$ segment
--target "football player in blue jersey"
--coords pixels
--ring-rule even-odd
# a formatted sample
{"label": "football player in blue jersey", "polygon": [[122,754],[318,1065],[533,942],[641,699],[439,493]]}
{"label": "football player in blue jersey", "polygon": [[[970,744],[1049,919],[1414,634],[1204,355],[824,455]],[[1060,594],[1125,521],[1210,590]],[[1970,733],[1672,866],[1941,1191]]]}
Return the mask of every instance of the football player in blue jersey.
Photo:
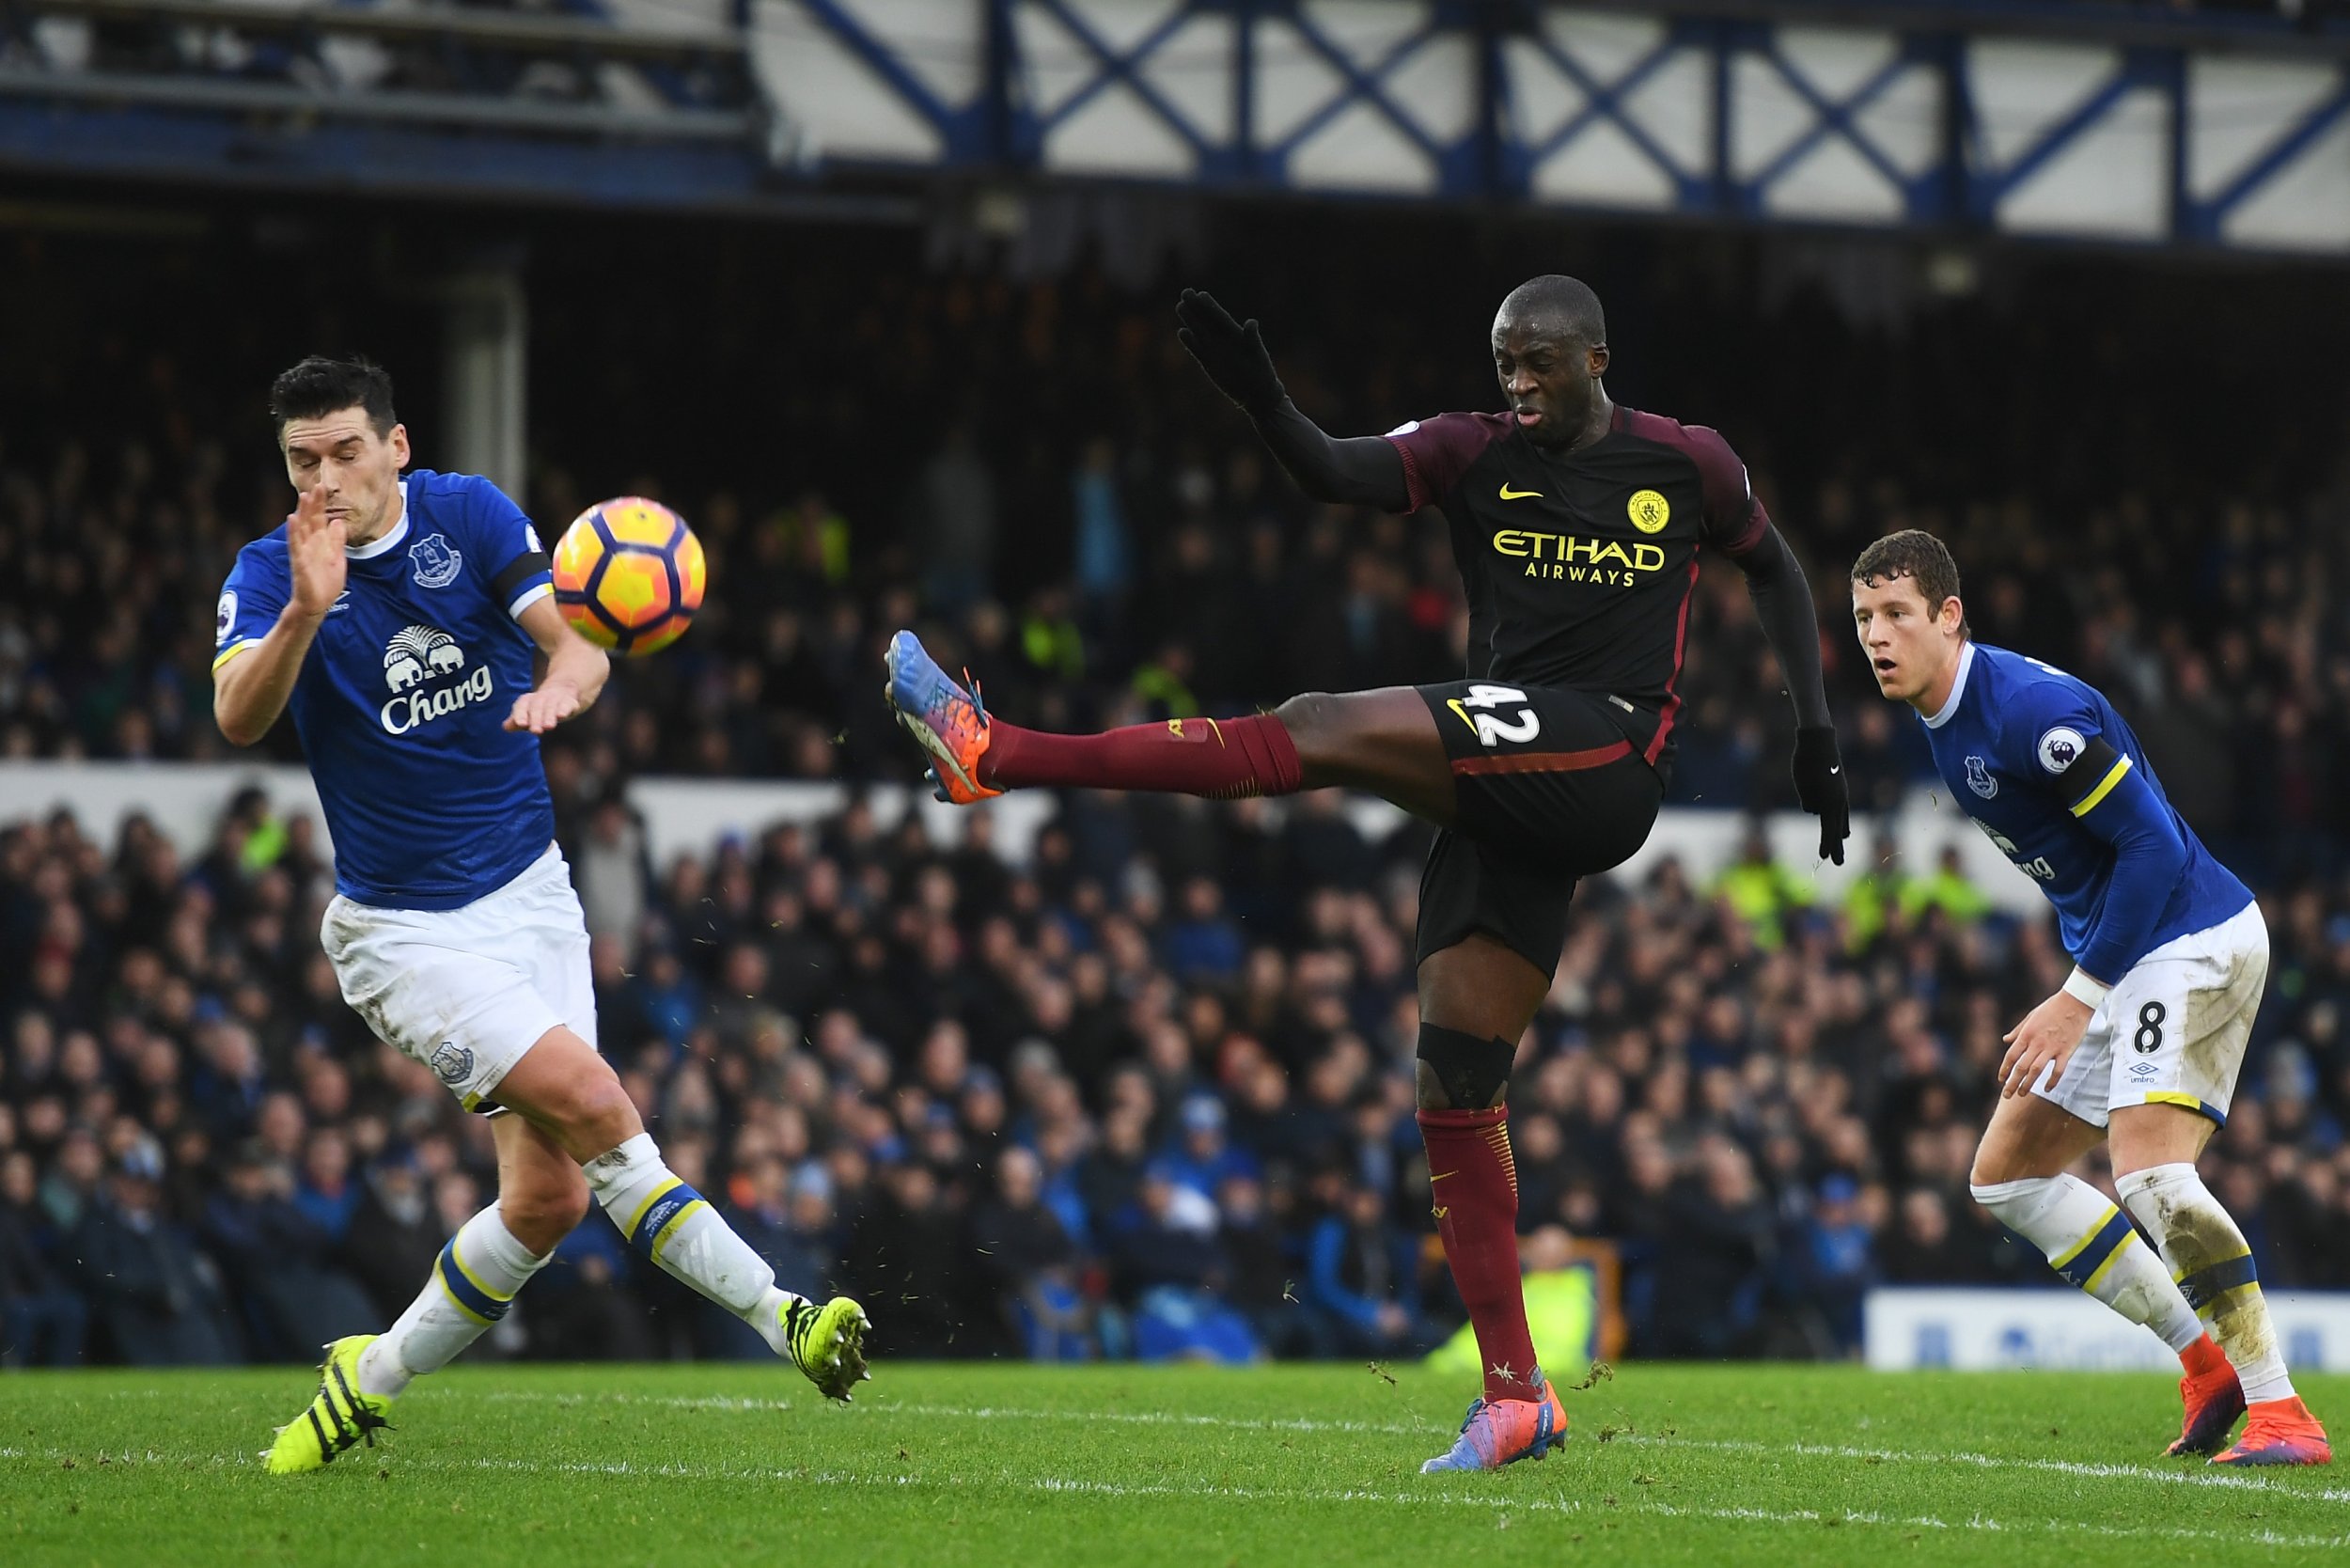
{"label": "football player in blue jersey", "polygon": [[[2040,661],[1971,640],[1953,557],[1934,535],[1906,529],[1872,543],[1851,570],[1856,631],[1882,693],[1919,712],[1938,774],[1959,805],[2054,904],[2073,974],[2007,1035],[1999,1101],[1977,1153],[1970,1180],[1976,1200],[2043,1252],[2064,1279],[2160,1336],[2182,1359],[2185,1425],[2170,1454],[2204,1453],[2226,1465],[2328,1464],[2327,1435],[2293,1389],[2244,1234],[2197,1174],[2196,1160],[2227,1113],[2268,969],[2268,936],[2253,894],[2212,856],[2167,799],[2134,733],[2096,689]],[[2101,1141],[2107,1142],[2124,1215],[2066,1168]],[[2149,1257],[2131,1217],[2154,1240],[2162,1257]],[[2230,1447],[2229,1435],[2249,1406],[2244,1434]]]}
{"label": "football player in blue jersey", "polygon": [[381,1038],[431,1070],[468,1109],[494,1114],[500,1197],[457,1231],[415,1302],[384,1334],[348,1337],[328,1347],[320,1388],[307,1411],[279,1431],[264,1460],[273,1473],[313,1471],[384,1426],[388,1407],[414,1377],[442,1368],[498,1319],[595,1199],[639,1253],[744,1320],[828,1395],[845,1400],[863,1373],[864,1312],[845,1297],[821,1307],[776,1287],[772,1268],[667,1167],[615,1073],[599,1054],[584,918],[559,848],[537,737],[592,705],[608,676],[607,657],[571,630],[554,603],[547,557],[527,517],[488,479],[415,469],[386,374],[368,362],[310,357],[276,378],[270,406],[298,505],[286,524],[243,548],[219,600],[214,714],[229,741],[250,745],[290,713],[304,745],[334,841],[337,888],[321,934],[345,998]]}

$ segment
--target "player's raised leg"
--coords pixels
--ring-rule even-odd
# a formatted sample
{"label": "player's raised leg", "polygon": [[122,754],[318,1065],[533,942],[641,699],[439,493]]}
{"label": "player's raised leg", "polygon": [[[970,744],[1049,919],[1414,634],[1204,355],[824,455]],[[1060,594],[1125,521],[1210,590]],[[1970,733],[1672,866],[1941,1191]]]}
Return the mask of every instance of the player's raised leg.
{"label": "player's raised leg", "polygon": [[1426,704],[1413,688],[1299,696],[1268,713],[1224,719],[1190,718],[1131,726],[1091,735],[1058,735],[1021,729],[987,715],[976,686],[969,690],[941,670],[911,632],[900,631],[888,648],[885,695],[900,722],[931,755],[939,797],[964,805],[1021,787],[1074,787],[1179,792],[1218,799],[1277,794],[1340,785],[1372,792],[1442,826],[1451,822],[1454,795],[1451,767]]}
{"label": "player's raised leg", "polygon": [[[2158,1103],[2116,1108],[2111,1119],[2117,1189],[2131,1212],[2155,1239],[2188,1309],[2205,1323],[2241,1387],[2238,1403],[2249,1416],[2238,1441],[2214,1456],[2214,1463],[2235,1465],[2314,1465],[2331,1462],[2327,1435],[2294,1388],[2262,1292],[2248,1245],[2239,1228],[2201,1180],[2194,1164],[2216,1126],[2209,1118],[2182,1106]],[[2175,1445],[2171,1452],[2208,1452],[2221,1446],[2233,1416],[2203,1445]]]}
{"label": "player's raised leg", "polygon": [[2225,1442],[2246,1403],[2234,1371],[2155,1253],[2143,1245],[2128,1217],[2092,1185],[2065,1172],[2067,1168],[2107,1137],[2106,1130],[2037,1094],[2001,1099],[1978,1150],[1970,1179],[1972,1196],[2012,1231],[2041,1250],[2060,1276],[2128,1320],[2148,1326],[2181,1358],[2184,1426],[2170,1453],[2209,1453]]}
{"label": "player's raised leg", "polygon": [[329,1346],[320,1391],[304,1417],[281,1430],[265,1459],[273,1473],[297,1473],[317,1468],[385,1425],[390,1405],[415,1377],[439,1371],[505,1316],[519,1292],[588,1210],[588,1191],[578,1166],[543,1132],[517,1115],[493,1121],[499,1164],[499,1199],[468,1220],[443,1249],[418,1296],[384,1334],[349,1337]]}
{"label": "player's raised leg", "polygon": [[821,1307],[775,1285],[773,1267],[735,1233],[709,1202],[670,1170],[613,1070],[587,1042],[567,1028],[551,1030],[514,1064],[495,1089],[499,1103],[535,1122],[565,1154],[584,1167],[585,1184],[636,1252],[753,1326],[778,1355],[789,1357],[826,1396],[846,1401],[866,1373],[862,1341],[869,1322],[857,1302],[841,1296]]}
{"label": "player's raised leg", "polygon": [[1549,987],[1550,977],[1490,934],[1475,933],[1421,961],[1418,971],[1421,1023],[1418,1055],[1418,1119],[1429,1157],[1433,1210],[1451,1273],[1471,1320],[1483,1369],[1483,1391],[1471,1404],[1454,1446],[1423,1466],[1423,1472],[1495,1469],[1522,1458],[1540,1458],[1566,1435],[1567,1416],[1538,1364],[1526,1314],[1516,1237],[1518,1187],[1504,1101],[1516,1046]]}

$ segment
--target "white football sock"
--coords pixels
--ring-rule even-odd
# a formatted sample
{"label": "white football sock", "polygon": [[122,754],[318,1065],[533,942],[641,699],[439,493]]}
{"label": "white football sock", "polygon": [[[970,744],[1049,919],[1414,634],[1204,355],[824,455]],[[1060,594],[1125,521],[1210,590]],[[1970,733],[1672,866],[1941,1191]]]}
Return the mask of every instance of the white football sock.
{"label": "white football sock", "polygon": [[2183,1295],[2210,1325],[2210,1332],[2236,1370],[2248,1403],[2294,1397],[2294,1390],[2259,1284],[2249,1247],[2237,1226],[2201,1181],[2193,1164],[2181,1162],[2153,1167],[2119,1177],[2116,1185],[2125,1204],[2155,1238]]}
{"label": "white football sock", "polygon": [[762,1335],[778,1355],[791,1356],[780,1314],[786,1303],[802,1299],[775,1286],[773,1268],[732,1231],[702,1197],[666,1168],[650,1135],[640,1134],[583,1168],[598,1200],[634,1250],[744,1320]]}
{"label": "white football sock", "polygon": [[2173,1352],[2183,1352],[2202,1337],[2203,1328],[2187,1300],[2119,1209],[2087,1183],[2068,1174],[1971,1186],[1972,1196],[2009,1228],[2041,1249],[2059,1275],[2128,1320],[2151,1327]]}
{"label": "white football sock", "polygon": [[469,1219],[443,1249],[426,1286],[397,1322],[362,1353],[357,1369],[361,1392],[392,1397],[402,1392],[413,1377],[440,1370],[507,1313],[517,1292],[548,1260],[534,1255],[507,1229],[494,1202]]}

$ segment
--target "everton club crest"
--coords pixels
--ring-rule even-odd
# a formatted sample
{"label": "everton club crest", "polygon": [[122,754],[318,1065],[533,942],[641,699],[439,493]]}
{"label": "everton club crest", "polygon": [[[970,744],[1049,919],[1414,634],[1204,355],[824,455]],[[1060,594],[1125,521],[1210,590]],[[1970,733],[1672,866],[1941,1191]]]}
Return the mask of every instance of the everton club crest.
{"label": "everton club crest", "polygon": [[409,552],[414,567],[414,581],[421,588],[436,589],[446,587],[456,579],[462,565],[462,555],[450,545],[442,534],[436,532],[412,545]]}

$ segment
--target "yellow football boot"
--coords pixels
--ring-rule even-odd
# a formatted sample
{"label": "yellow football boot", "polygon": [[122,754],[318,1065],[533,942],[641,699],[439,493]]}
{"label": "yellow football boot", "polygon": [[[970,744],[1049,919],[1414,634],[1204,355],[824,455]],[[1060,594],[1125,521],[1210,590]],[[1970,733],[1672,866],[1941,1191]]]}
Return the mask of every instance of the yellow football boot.
{"label": "yellow football boot", "polygon": [[364,1335],[342,1338],[326,1347],[320,1389],[304,1415],[278,1430],[273,1444],[263,1456],[265,1467],[272,1474],[294,1474],[318,1470],[363,1440],[372,1448],[376,1430],[389,1430],[385,1416],[391,1402],[389,1396],[370,1396],[359,1390],[357,1366],[362,1352],[379,1336]]}
{"label": "yellow football boot", "polygon": [[863,1354],[863,1339],[870,1325],[862,1308],[854,1298],[837,1297],[822,1306],[795,1296],[777,1309],[793,1364],[828,1398],[848,1403],[857,1382],[870,1379]]}

